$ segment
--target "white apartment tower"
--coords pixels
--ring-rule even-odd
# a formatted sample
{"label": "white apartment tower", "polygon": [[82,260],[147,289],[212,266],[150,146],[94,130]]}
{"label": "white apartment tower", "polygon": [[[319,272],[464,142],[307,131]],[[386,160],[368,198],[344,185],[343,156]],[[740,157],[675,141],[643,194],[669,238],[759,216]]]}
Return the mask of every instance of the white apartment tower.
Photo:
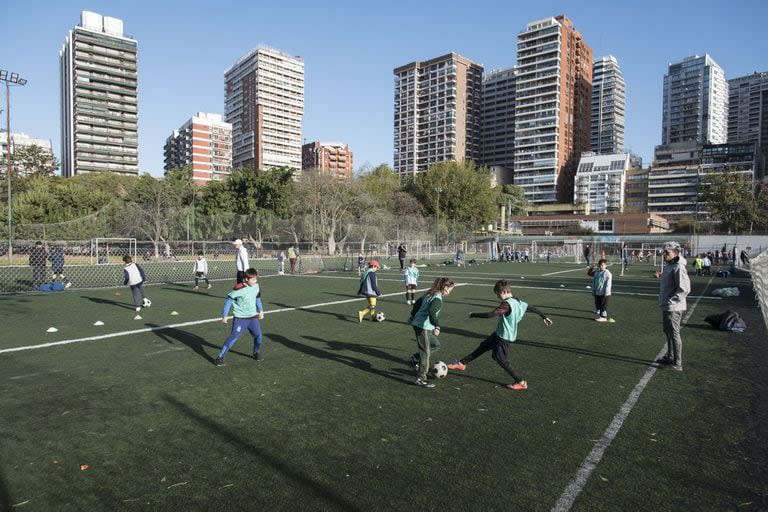
{"label": "white apartment tower", "polygon": [[626,173],[630,168],[630,154],[626,153],[602,154],[597,154],[593,152],[586,152],[582,154],[575,178],[574,204],[588,204],[590,214],[620,212],[624,211],[625,197]]}
{"label": "white apartment tower", "polygon": [[514,168],[515,134],[515,82],[517,73],[516,67],[494,70],[483,75],[482,90],[483,99],[481,131],[482,135],[482,152],[481,163],[496,171],[498,183],[503,184],[512,183],[512,173]]}
{"label": "white apartment tower", "polygon": [[428,169],[431,164],[446,161],[479,160],[481,155],[480,142],[482,78],[483,67],[455,53],[451,53],[427,61],[411,63],[394,69],[395,80],[394,109],[394,171],[401,175],[411,174]]}
{"label": "white apartment tower", "polygon": [[517,72],[515,96],[515,138],[514,183],[522,187],[529,203],[571,203],[573,196],[573,181],[579,156],[589,148],[592,84],[592,51],[567,17],[559,16],[530,22],[517,37]]}
{"label": "white apartment tower", "polygon": [[763,177],[768,167],[768,72],[757,72],[750,75],[736,78],[729,80],[728,143],[754,143],[757,147],[759,176]]}
{"label": "white apartment tower", "polygon": [[204,185],[209,181],[218,181],[226,178],[230,175],[232,167],[232,128],[231,124],[224,122],[220,114],[199,112],[171,134],[166,140],[164,148],[164,167],[166,171],[176,168],[191,166],[193,182],[198,185]]}
{"label": "white apartment tower", "polygon": [[590,143],[591,151],[600,154],[622,153],[624,144],[626,85],[618,62],[614,56],[610,55],[596,60],[593,65],[592,85],[591,120]]}
{"label": "white apartment tower", "polygon": [[304,110],[304,63],[302,58],[265,46],[259,46],[242,57],[225,72],[225,121],[232,124],[232,162],[235,169],[247,166],[254,170],[265,170],[277,167],[287,167],[300,171],[302,164],[302,121]]}
{"label": "white apartment tower", "polygon": [[662,132],[662,145],[680,142],[694,141],[700,144],[716,144],[725,143],[727,139],[728,105],[728,85],[723,69],[706,53],[704,56],[695,55],[684,59],[681,62],[669,65],[668,72],[664,77]]}
{"label": "white apartment tower", "polygon": [[138,175],[137,41],[123,34],[122,20],[82,10],[80,24],[70,31],[60,52],[61,134],[62,138],[61,155],[62,176],[69,177],[84,173],[108,171]]}

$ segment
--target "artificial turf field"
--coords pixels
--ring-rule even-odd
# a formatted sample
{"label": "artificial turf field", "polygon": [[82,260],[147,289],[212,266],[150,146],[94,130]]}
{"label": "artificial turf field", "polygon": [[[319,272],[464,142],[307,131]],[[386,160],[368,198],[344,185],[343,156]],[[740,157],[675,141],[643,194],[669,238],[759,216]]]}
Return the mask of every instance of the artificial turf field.
{"label": "artificial turf field", "polygon": [[[437,276],[447,275],[459,283],[441,311],[442,347],[433,359],[447,361],[468,354],[495,326],[495,320],[467,319],[468,312],[490,310],[498,304],[491,287],[499,277],[512,280],[517,296],[548,314],[555,324],[546,328],[536,314],[526,315],[510,353],[511,364],[528,378],[529,390],[514,393],[503,386],[511,381],[488,355],[438,381],[436,389],[419,389],[406,359],[416,348],[398,271],[380,271],[386,322],[356,322],[364,301],[356,297],[357,275],[337,273],[261,278],[265,306],[263,362],[250,359],[251,341],[245,334],[229,354],[224,369],[211,364],[230,329],[216,320],[231,282],[215,282],[213,289],[195,292],[188,283],[147,286],[154,305],[135,320],[128,287],[1,297],[3,325],[0,341],[0,510],[551,510],[768,510],[768,338],[746,274],[728,279],[694,276],[683,348],[684,372],[657,369],[651,364],[664,346],[655,280],[648,265],[632,266],[623,278],[615,265],[609,312],[615,323],[596,323],[585,268],[571,264],[489,263],[464,269],[433,267],[422,269],[421,290]],[[750,328],[743,334],[714,331],[703,322],[704,316],[731,308],[740,312]],[[712,288],[739,285],[742,297],[721,299],[710,296]]]}

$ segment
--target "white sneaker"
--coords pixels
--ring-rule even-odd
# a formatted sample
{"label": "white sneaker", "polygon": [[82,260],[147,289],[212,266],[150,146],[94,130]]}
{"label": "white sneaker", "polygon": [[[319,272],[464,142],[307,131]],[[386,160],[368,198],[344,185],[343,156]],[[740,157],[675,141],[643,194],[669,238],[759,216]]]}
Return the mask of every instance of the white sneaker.
{"label": "white sneaker", "polygon": [[606,322],[609,320],[605,317],[599,317],[595,319],[595,321],[600,322]]}
{"label": "white sneaker", "polygon": [[198,290],[199,288],[199,286],[195,286],[194,289],[194,290]]}
{"label": "white sneaker", "polygon": [[136,307],[135,310],[136,312],[140,312],[142,308],[140,307]]}
{"label": "white sneaker", "polygon": [[212,285],[210,284],[208,284],[207,289],[211,289],[212,287]]}

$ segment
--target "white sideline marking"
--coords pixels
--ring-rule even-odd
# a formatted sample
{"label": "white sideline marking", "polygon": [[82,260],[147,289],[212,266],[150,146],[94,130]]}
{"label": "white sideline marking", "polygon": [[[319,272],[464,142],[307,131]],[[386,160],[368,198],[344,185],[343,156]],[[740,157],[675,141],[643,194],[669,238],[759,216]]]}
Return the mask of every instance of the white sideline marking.
{"label": "white sideline marking", "polygon": [[21,375],[15,376],[8,378],[11,380],[16,380],[26,378],[34,377],[46,374],[63,372],[62,371],[64,370],[51,370],[53,371],[45,372],[38,372],[30,374]]}
{"label": "white sideline marking", "polygon": [[[568,512],[583,489],[592,473],[600,462],[605,452],[615,438],[626,419],[636,404],[645,388],[657,370],[657,366],[649,366],[645,373],[630,394],[601,437],[580,465],[574,477],[561,495],[558,501],[552,508],[552,512]],[[682,327],[688,322],[703,295],[696,300],[696,301],[682,320]],[[663,356],[666,352],[666,345],[663,345],[655,359]],[[712,281],[713,276],[704,288],[704,294]]]}
{"label": "white sideline marking", "polygon": [[[0,354],[39,349],[87,341],[96,341],[111,338],[164,330],[197,325],[221,321],[221,316],[217,318],[198,320],[162,326],[157,326],[100,335],[59,341],[40,344],[0,349]],[[291,307],[266,311],[265,315],[284,312],[308,309],[360,301],[360,297],[355,298],[315,304],[303,306]],[[379,297],[386,297],[402,295],[404,292],[394,292],[396,293],[383,294]],[[428,288],[416,290],[416,292],[422,292],[428,290]],[[466,283],[456,283],[456,286],[462,286]]]}
{"label": "white sideline marking", "polygon": [[572,272],[576,271],[580,271],[584,272],[586,268],[582,267],[579,267],[579,268],[562,271],[553,272],[549,273],[541,274],[542,277],[547,276],[555,275],[559,274]]}
{"label": "white sideline marking", "polygon": [[146,353],[143,355],[148,356],[155,355],[168,352],[174,351],[185,350],[185,347],[173,347],[175,348],[170,348],[154,352]]}

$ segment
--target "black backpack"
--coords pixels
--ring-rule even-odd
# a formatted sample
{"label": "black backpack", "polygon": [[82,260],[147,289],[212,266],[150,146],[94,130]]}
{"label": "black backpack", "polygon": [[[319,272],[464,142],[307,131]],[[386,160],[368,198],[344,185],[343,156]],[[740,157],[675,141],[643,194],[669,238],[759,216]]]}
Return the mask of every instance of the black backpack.
{"label": "black backpack", "polygon": [[747,325],[737,312],[730,310],[728,310],[720,314],[712,315],[705,318],[705,321],[711,325],[714,328],[719,330],[735,332],[745,332]]}

